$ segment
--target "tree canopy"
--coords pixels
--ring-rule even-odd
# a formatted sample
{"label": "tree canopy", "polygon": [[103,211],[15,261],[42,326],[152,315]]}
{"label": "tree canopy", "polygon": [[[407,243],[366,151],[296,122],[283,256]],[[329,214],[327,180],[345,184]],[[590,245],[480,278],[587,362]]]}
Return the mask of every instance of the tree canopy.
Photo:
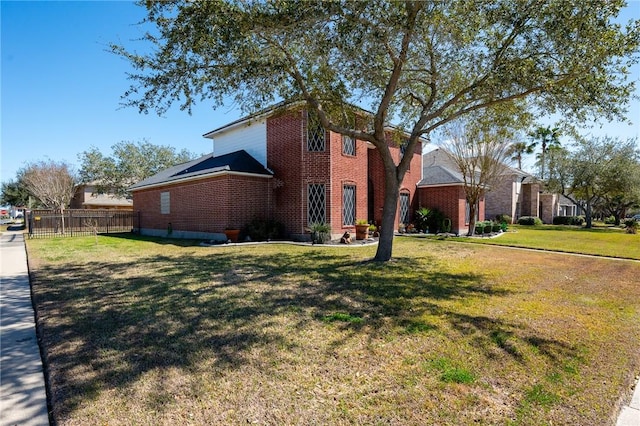
{"label": "tree canopy", "polygon": [[[214,108],[233,101],[248,113],[281,100],[302,100],[315,112],[326,129],[373,143],[380,154],[385,168],[385,198],[380,241],[376,260],[388,260],[391,256],[394,223],[400,184],[408,168],[411,156],[406,156],[396,165],[389,150],[383,129],[392,118],[408,132],[406,151],[413,152],[420,140],[451,121],[484,109],[502,109],[512,115],[556,112],[582,120],[587,117],[622,117],[634,85],[628,78],[628,66],[638,59],[640,23],[636,21],[622,26],[613,21],[625,3],[619,0],[431,1],[348,1],[334,2],[293,0],[255,1],[155,1],[145,1],[147,32],[143,38],[152,48],[141,54],[125,46],[113,45],[112,50],[128,59],[134,68],[131,87],[124,93],[124,103],[146,113],[151,110],[162,114],[176,102],[188,112],[196,102],[210,102]],[[371,123],[360,128],[349,126],[344,118],[354,104],[372,109]]]}
{"label": "tree canopy", "polygon": [[639,196],[640,178],[640,155],[635,140],[620,141],[616,138],[604,138],[580,138],[577,142],[577,149],[573,151],[566,149],[559,149],[554,152],[555,157],[553,165],[550,169],[548,184],[549,188],[568,197],[575,203],[584,206],[585,212],[586,227],[591,228],[593,207],[599,204],[605,208],[609,208],[612,214],[617,215],[617,223],[626,209],[640,202]]}
{"label": "tree canopy", "polygon": [[130,186],[157,173],[166,168],[189,161],[196,156],[185,149],[177,153],[174,147],[166,146],[158,146],[145,141],[134,142],[122,141],[111,146],[112,156],[107,156],[94,147],[78,155],[81,165],[79,175],[81,182],[95,184],[96,192],[101,193],[109,192],[121,196],[126,196]]}

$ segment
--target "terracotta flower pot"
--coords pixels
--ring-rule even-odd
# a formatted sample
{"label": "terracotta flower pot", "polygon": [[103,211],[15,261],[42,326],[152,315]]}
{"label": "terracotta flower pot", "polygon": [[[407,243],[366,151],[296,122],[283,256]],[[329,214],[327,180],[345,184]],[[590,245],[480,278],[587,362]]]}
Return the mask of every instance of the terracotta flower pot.
{"label": "terracotta flower pot", "polygon": [[364,224],[366,225],[356,225],[356,239],[359,240],[367,239],[368,238],[368,234],[369,224]]}
{"label": "terracotta flower pot", "polygon": [[228,241],[230,240],[232,242],[238,242],[238,239],[240,231],[239,229],[228,229],[224,231]]}

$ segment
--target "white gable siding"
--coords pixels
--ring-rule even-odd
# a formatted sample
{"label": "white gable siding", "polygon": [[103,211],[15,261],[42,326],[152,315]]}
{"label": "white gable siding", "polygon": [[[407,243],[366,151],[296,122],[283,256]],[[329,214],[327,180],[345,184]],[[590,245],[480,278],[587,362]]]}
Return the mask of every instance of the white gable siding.
{"label": "white gable siding", "polygon": [[266,128],[266,120],[258,120],[226,130],[221,131],[213,135],[213,153],[216,157],[243,149],[266,167],[267,163],[267,148],[266,143],[267,139]]}

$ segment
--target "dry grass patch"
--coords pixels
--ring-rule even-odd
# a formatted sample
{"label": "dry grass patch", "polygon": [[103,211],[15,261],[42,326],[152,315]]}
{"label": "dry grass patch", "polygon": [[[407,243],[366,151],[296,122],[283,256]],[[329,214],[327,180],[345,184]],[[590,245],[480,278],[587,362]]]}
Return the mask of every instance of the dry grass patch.
{"label": "dry grass patch", "polygon": [[97,247],[93,238],[28,241],[39,327],[46,349],[55,419],[59,425],[90,424],[349,424],[446,425],[473,424],[610,424],[623,394],[640,368],[637,343],[640,339],[640,263],[515,252],[497,247],[467,246],[437,241],[397,239],[394,260],[386,264],[369,263],[375,248],[318,248],[278,245],[207,248],[152,240],[100,237]]}

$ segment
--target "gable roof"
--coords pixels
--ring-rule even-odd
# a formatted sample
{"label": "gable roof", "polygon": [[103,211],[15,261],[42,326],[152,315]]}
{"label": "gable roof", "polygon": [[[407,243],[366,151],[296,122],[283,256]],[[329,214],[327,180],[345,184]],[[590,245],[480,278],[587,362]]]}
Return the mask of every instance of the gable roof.
{"label": "gable roof", "polygon": [[448,152],[442,148],[438,148],[427,153],[423,154],[423,163],[422,178],[417,185],[418,187],[433,186],[440,186],[461,185],[465,185],[465,180],[462,174]]}
{"label": "gable roof", "polygon": [[422,178],[417,185],[418,187],[431,186],[454,185],[464,185],[464,179],[461,173],[452,170],[444,166],[435,165],[423,168],[423,174]]}
{"label": "gable roof", "polygon": [[253,157],[244,150],[240,150],[227,154],[216,157],[211,154],[208,154],[197,159],[178,165],[171,167],[160,172],[155,175],[135,184],[128,189],[133,191],[186,181],[202,179],[225,174],[242,174],[258,176],[268,178],[272,177],[273,173],[265,167]]}
{"label": "gable roof", "polygon": [[[292,100],[290,101],[282,101],[251,114],[247,116],[243,117],[203,134],[203,137],[212,139],[218,134],[239,127],[248,125],[258,120],[264,119],[298,108],[306,108],[308,104],[303,100]],[[364,116],[372,117],[375,113],[353,104],[349,104],[350,107]],[[397,131],[408,134],[407,131],[393,124],[388,123],[384,125],[385,130],[390,130]],[[424,143],[429,140],[421,135],[418,139]]]}

